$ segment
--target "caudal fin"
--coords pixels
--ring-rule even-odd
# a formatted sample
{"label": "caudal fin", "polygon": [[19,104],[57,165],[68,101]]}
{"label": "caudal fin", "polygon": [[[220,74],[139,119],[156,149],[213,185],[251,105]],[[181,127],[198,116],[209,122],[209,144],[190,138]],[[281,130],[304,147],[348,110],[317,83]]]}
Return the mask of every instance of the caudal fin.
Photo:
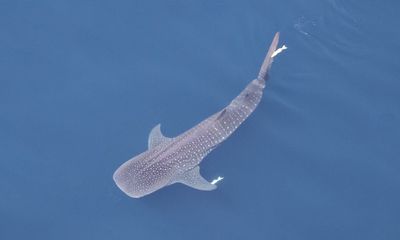
{"label": "caudal fin", "polygon": [[279,41],[279,32],[277,32],[274,37],[272,42],[270,46],[266,56],[260,69],[260,71],[257,78],[260,80],[266,81],[268,78],[268,72],[271,67],[271,65],[273,61],[273,55],[277,48]]}

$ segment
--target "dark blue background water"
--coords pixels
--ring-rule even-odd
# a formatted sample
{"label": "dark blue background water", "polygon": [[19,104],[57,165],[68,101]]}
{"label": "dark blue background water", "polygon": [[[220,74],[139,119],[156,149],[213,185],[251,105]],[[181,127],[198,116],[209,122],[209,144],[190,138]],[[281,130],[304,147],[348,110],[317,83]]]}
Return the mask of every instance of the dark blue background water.
{"label": "dark blue background water", "polygon": [[[198,0],[164,1],[26,1],[2,0],[0,4],[0,239],[319,239],[400,239],[400,148],[399,144],[400,96],[400,60],[399,2],[395,1],[318,0],[302,1],[202,1]],[[130,199],[113,184],[112,174],[120,164],[146,149],[148,132],[160,121],[167,136],[175,136],[222,108],[256,75],[275,31],[281,31],[281,40],[290,48],[276,59],[264,97],[258,109],[226,143],[209,155],[202,164],[202,173],[208,180],[220,175],[225,177],[215,192],[200,192],[178,184],[161,190],[142,199]]]}

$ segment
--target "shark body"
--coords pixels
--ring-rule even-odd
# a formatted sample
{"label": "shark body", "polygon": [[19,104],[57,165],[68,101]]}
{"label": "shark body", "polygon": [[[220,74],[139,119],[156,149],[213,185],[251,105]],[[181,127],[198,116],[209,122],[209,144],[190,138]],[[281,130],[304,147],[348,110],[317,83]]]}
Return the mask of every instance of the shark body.
{"label": "shark body", "polygon": [[114,173],[113,178],[118,187],[129,196],[135,198],[142,197],[171,184],[177,183],[181,183],[196,189],[208,191],[216,189],[216,185],[205,180],[200,174],[199,164],[211,151],[230,136],[240,125],[255,109],[261,100],[270,68],[273,60],[274,52],[276,51],[279,39],[279,33],[276,33],[268,51],[257,78],[249,83],[245,88],[237,97],[233,99],[229,105],[201,122],[197,125],[178,136],[173,138],[166,137],[161,133],[160,124],[156,126],[151,130],[148,141],[148,150],[134,157],[121,165]]}

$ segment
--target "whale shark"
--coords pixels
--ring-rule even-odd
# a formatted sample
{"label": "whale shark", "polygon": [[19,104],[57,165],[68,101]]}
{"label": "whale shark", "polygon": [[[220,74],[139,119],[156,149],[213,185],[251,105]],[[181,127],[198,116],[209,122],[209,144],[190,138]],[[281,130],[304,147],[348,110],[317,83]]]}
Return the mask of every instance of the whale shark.
{"label": "whale shark", "polygon": [[156,125],[150,132],[148,140],[148,150],[138,155],[127,161],[117,168],[113,175],[113,179],[118,187],[126,194],[133,198],[139,198],[147,195],[167,186],[177,183],[181,183],[198,190],[209,191],[216,189],[218,185],[214,184],[223,178],[220,177],[211,183],[201,176],[199,165],[204,158],[221,143],[227,139],[256,108],[262,97],[273,59],[277,53],[283,49],[277,49],[279,38],[279,31],[275,35],[262,64],[257,78],[250,82],[238,96],[231,101],[229,105],[204,120],[190,129],[175,137],[166,137],[161,131],[161,124]]}

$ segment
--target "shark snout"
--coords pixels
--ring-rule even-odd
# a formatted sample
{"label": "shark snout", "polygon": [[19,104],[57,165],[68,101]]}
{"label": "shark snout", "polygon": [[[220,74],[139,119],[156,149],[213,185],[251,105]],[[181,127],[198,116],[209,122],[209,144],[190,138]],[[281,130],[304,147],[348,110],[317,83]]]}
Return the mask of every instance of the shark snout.
{"label": "shark snout", "polygon": [[115,171],[113,175],[113,179],[118,188],[126,194],[131,197],[137,198],[136,194],[134,194],[132,187],[132,179],[131,179],[127,176],[126,175],[121,167]]}
{"label": "shark snout", "polygon": [[138,187],[139,184],[137,182],[131,175],[124,166],[121,166],[115,171],[113,175],[113,179],[115,183],[121,191],[122,191],[129,196],[133,198],[139,198],[144,196],[148,194],[141,191]]}

